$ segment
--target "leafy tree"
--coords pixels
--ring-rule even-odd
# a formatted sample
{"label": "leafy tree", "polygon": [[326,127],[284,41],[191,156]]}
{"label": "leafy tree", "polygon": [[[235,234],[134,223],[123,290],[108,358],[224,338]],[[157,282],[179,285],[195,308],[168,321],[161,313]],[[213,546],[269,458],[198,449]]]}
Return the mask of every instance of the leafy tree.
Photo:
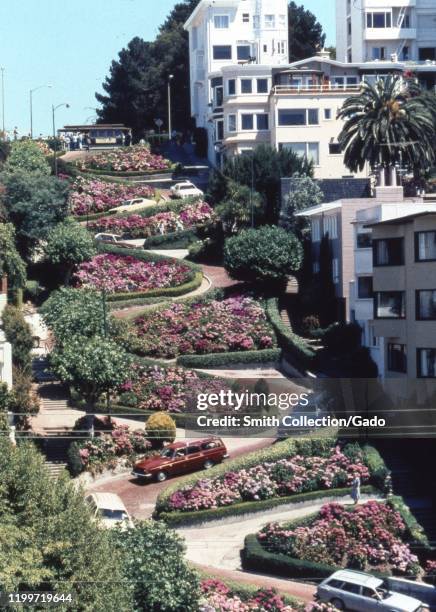
{"label": "leafy tree", "polygon": [[86,409],[88,413],[88,428],[92,437],[94,419],[92,411],[94,406],[104,392],[108,393],[123,384],[128,379],[131,359],[123,348],[112,340],[97,336],[88,339],[81,337],[72,338],[61,347],[57,347],[51,354],[50,359],[53,372],[62,382],[70,384],[77,389],[86,402]]}
{"label": "leafy tree", "polygon": [[164,412],[156,412],[149,417],[146,422],[145,427],[149,440],[157,446],[161,446],[165,442],[173,443],[176,437],[176,424],[170,415]]}
{"label": "leafy tree", "polygon": [[16,231],[17,247],[20,254],[24,259],[29,260],[40,242],[46,239],[50,229],[65,219],[68,213],[68,182],[40,174],[31,174],[18,170],[12,174],[3,173],[1,177],[5,189],[1,199],[9,221],[14,224]]}
{"label": "leafy tree", "polygon": [[89,260],[96,254],[96,250],[92,236],[87,229],[71,219],[67,219],[57,225],[49,231],[45,248],[45,254],[48,260],[53,264],[57,264],[64,269],[64,275],[65,285],[69,284],[74,267],[79,264]]}
{"label": "leafy tree", "polygon": [[6,339],[12,346],[12,356],[13,364],[24,372],[30,373],[31,369],[31,351],[33,347],[33,339],[30,328],[25,319],[21,310],[15,306],[7,305],[2,314],[2,324]]}
{"label": "leafy tree", "polygon": [[91,338],[98,335],[104,336],[106,332],[110,336],[117,339],[121,334],[125,333],[124,325],[110,316],[106,317],[102,293],[91,289],[61,288],[51,294],[47,301],[41,306],[40,312],[46,325],[51,329],[59,346],[67,344],[69,339],[80,337]]}
{"label": "leafy tree", "polygon": [[23,288],[26,282],[26,267],[16,248],[15,241],[15,230],[12,224],[8,223],[6,224],[0,224],[0,277],[7,273],[8,277],[8,284],[11,288],[16,289]]}
{"label": "leafy tree", "polygon": [[224,250],[224,266],[232,278],[249,282],[266,283],[273,283],[283,281],[289,273],[299,271],[302,261],[302,247],[296,237],[282,229],[274,226],[265,226],[258,229],[244,230],[239,234],[226,240]]}
{"label": "leafy tree", "polygon": [[228,181],[228,189],[225,200],[215,207],[215,211],[221,219],[226,233],[233,234],[252,225],[258,225],[262,219],[264,214],[264,209],[262,197],[256,192],[252,192],[248,186],[238,184],[233,181]]}
{"label": "leafy tree", "polygon": [[294,232],[302,227],[302,222],[300,218],[296,218],[294,214],[310,207],[320,205],[323,201],[323,194],[317,183],[310,176],[300,176],[297,174],[292,177],[293,179],[290,192],[283,197],[284,201],[280,216],[280,225],[286,229]]}
{"label": "leafy tree", "polygon": [[2,170],[6,173],[24,172],[31,174],[38,174],[47,176],[51,174],[51,170],[41,149],[34,141],[27,140],[11,142],[9,154],[3,166]]}
{"label": "leafy tree", "polygon": [[97,112],[101,121],[122,122],[133,128],[136,138],[142,137],[145,129],[155,127],[154,118],[167,118],[167,81],[169,73],[174,75],[172,86],[177,93],[178,102],[173,109],[173,125],[183,130],[190,121],[189,56],[188,34],[182,27],[200,0],[187,0],[177,3],[160,29],[156,41],[149,43],[135,36],[119,54],[118,60],[112,62],[109,75],[103,85],[106,94],[96,94],[96,98],[103,107]]}
{"label": "leafy tree", "polygon": [[291,176],[297,173],[301,175],[311,175],[313,170],[313,164],[304,157],[299,156],[292,151],[285,148],[279,151],[268,145],[260,145],[249,155],[241,155],[230,158],[224,163],[223,176],[229,178],[236,182],[249,187],[253,185],[255,190],[263,197],[265,208],[265,221],[272,224],[276,224],[279,216],[281,193],[281,178]]}
{"label": "leafy tree", "polygon": [[400,163],[417,172],[427,170],[436,160],[435,147],[436,127],[434,109],[428,103],[428,99],[417,93],[416,86],[412,89],[398,76],[390,76],[386,79],[377,81],[374,85],[363,83],[361,93],[346,100],[338,115],[345,122],[338,140],[344,152],[344,162],[353,173],[362,170],[367,162],[373,170],[380,168],[385,171]]}
{"label": "leafy tree", "polygon": [[298,6],[293,0],[289,4],[288,16],[289,30],[289,61],[293,62],[313,56],[318,51],[324,47],[326,36],[323,32],[322,26],[316,19],[315,15],[308,10],[303,6]]}
{"label": "leafy tree", "polygon": [[189,567],[184,557],[185,546],[181,537],[161,522],[151,521],[146,521],[139,524],[133,529],[118,533],[118,545],[123,552],[125,558],[124,571],[125,579],[133,591],[135,605],[134,609],[143,612],[189,612],[197,610],[200,596],[199,581],[197,573]]}
{"label": "leafy tree", "polygon": [[[133,609],[130,588],[122,573],[123,553],[114,546],[111,535],[107,530],[98,528],[84,500],[82,491],[73,487],[66,475],[56,480],[51,479],[44,465],[44,459],[32,444],[24,443],[14,448],[7,439],[0,438],[0,513],[2,518],[0,529],[0,591],[50,591],[75,593],[76,601],[70,606],[63,606],[59,609],[76,609],[85,612],[114,612]],[[43,605],[32,608],[38,610],[45,609]]]}

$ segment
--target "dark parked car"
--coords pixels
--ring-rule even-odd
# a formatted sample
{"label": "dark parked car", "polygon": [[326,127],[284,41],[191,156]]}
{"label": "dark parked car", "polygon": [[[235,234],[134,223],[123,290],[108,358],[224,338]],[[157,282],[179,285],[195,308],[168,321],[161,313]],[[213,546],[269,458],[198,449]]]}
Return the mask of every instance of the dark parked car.
{"label": "dark parked car", "polygon": [[149,479],[154,478],[161,483],[170,476],[183,474],[202,469],[208,469],[228,457],[227,450],[222,440],[216,437],[209,437],[209,438],[188,442],[179,442],[168,445],[161,451],[160,456],[140,461],[136,463],[133,469],[132,474],[140,479]]}

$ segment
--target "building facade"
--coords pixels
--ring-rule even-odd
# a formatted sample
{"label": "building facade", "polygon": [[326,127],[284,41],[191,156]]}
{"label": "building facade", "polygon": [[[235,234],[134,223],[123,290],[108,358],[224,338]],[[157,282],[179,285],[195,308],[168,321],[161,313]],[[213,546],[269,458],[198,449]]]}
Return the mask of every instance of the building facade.
{"label": "building facade", "polygon": [[[7,342],[1,327],[0,329],[0,383],[5,383],[10,389],[12,386],[12,346]],[[7,303],[7,276],[0,277],[0,321],[3,310]]]}
{"label": "building facade", "polygon": [[436,62],[436,5],[434,0],[336,0],[337,38],[337,57],[340,61],[355,62],[386,61],[394,57],[395,61],[414,62]]}

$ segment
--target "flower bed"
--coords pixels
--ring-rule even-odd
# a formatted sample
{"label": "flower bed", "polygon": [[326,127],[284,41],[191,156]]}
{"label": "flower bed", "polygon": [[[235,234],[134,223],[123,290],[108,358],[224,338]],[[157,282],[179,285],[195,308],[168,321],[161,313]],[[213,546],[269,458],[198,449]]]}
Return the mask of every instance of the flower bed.
{"label": "flower bed", "polygon": [[100,152],[94,155],[90,155],[77,161],[77,167],[81,170],[87,170],[92,169],[101,170],[105,170],[113,172],[151,172],[159,170],[166,170],[171,167],[171,162],[159,155],[152,154],[147,145],[138,145],[134,146]]}
{"label": "flower bed", "polygon": [[148,314],[135,320],[134,325],[141,342],[144,354],[152,356],[171,358],[180,355],[218,353],[268,349],[275,346],[274,334],[259,303],[251,298],[239,296],[220,300],[206,300],[188,304],[173,304],[165,309]]}
{"label": "flower bed", "polygon": [[221,476],[199,480],[194,486],[182,488],[171,495],[168,501],[168,510],[186,512],[216,508],[251,501],[257,501],[317,490],[324,490],[350,486],[354,475],[358,472],[363,483],[370,479],[370,472],[363,462],[363,453],[356,454],[351,458],[337,447],[333,447],[327,456],[311,456],[295,455],[272,462],[261,463],[248,469],[227,472]]}
{"label": "flower bed", "polygon": [[210,224],[215,220],[215,216],[211,207],[206,202],[199,202],[186,205],[179,211],[171,211],[161,212],[149,217],[138,214],[105,218],[89,223],[89,228],[93,233],[102,232],[108,232],[127,235],[132,238],[145,238],[157,235],[162,235],[191,228],[197,226]]}
{"label": "flower bed", "polygon": [[369,571],[375,570],[384,573],[391,573],[415,576],[421,571],[418,560],[405,542],[407,530],[401,515],[388,503],[372,501],[352,508],[333,503],[323,506],[318,514],[303,521],[282,525],[271,523],[264,527],[257,535],[259,543],[268,552],[313,563]]}
{"label": "flower bed", "polygon": [[76,216],[83,216],[106,212],[111,209],[121,205],[127,200],[135,198],[149,198],[153,197],[154,193],[153,189],[148,186],[109,182],[96,179],[90,179],[81,177],[77,177],[71,184],[71,190],[69,198],[69,204],[72,214]]}
{"label": "flower bed", "polygon": [[213,612],[217,611],[240,612],[295,612],[298,608],[287,604],[284,599],[273,589],[262,589],[252,592],[248,589],[231,587],[220,580],[209,578],[201,581],[201,588],[202,596],[199,608],[200,612]]}
{"label": "flower bed", "polygon": [[146,411],[163,411],[172,413],[195,412],[198,393],[219,393],[220,390],[228,388],[228,382],[217,378],[202,378],[194,371],[176,367],[163,367],[156,365],[146,365],[134,364],[130,380],[125,383],[120,390],[119,402],[124,405],[131,405]]}
{"label": "flower bed", "polygon": [[78,287],[105,290],[109,293],[124,293],[145,292],[149,290],[179,286],[191,280],[193,272],[191,268],[174,260],[144,261],[133,256],[107,253],[94,256],[91,260],[80,265],[74,275],[74,279]]}
{"label": "flower bed", "polygon": [[114,469],[120,461],[125,461],[127,465],[131,465],[136,461],[139,456],[149,455],[153,453],[151,445],[147,439],[145,430],[139,430],[131,431],[127,425],[118,425],[111,431],[94,438],[80,442],[76,442],[70,447],[69,456],[70,467],[75,475],[83,471],[88,471],[93,474],[102,472],[105,469]]}

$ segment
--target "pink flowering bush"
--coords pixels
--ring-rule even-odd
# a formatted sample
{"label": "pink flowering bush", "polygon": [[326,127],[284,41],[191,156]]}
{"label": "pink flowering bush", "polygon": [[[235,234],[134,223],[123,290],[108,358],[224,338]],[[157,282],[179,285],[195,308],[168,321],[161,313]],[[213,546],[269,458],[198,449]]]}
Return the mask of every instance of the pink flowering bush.
{"label": "pink flowering bush", "polygon": [[189,304],[176,303],[163,310],[135,319],[135,329],[142,342],[143,352],[148,355],[171,358],[181,354],[200,354],[267,349],[274,347],[276,343],[273,331],[260,304],[250,297],[239,296],[220,300],[210,300]]}
{"label": "pink flowering bush", "polygon": [[295,612],[294,608],[286,604],[281,596],[273,589],[260,589],[252,595],[243,595],[237,593],[220,580],[214,579],[206,579],[201,582],[201,589],[203,596],[200,606],[200,612]]}
{"label": "pink flowering bush", "polygon": [[428,560],[425,566],[425,575],[426,573],[425,580],[428,582],[434,585],[436,585],[436,560]]}
{"label": "pink flowering bush", "polygon": [[77,286],[81,288],[104,290],[110,293],[119,293],[142,292],[155,289],[178,286],[188,282],[192,275],[192,270],[187,266],[176,261],[167,261],[163,260],[153,261],[144,261],[128,255],[101,254],[94,257],[89,261],[82,263],[74,274],[74,279]]}
{"label": "pink flowering bush", "polygon": [[107,232],[127,235],[132,238],[146,238],[154,235],[165,234],[212,223],[216,218],[212,208],[205,202],[197,202],[190,204],[185,204],[178,212],[172,211],[160,212],[150,217],[146,217],[139,214],[134,214],[126,216],[115,216],[103,218],[88,224],[89,229],[95,233],[100,232]]}
{"label": "pink flowering bush", "polygon": [[[130,380],[123,385],[120,390],[124,395],[134,397],[134,406],[146,410],[161,411],[175,413],[195,411],[198,393],[217,393],[221,390],[228,388],[228,384],[222,379],[203,379],[194,371],[178,367],[145,366],[136,364],[132,367]],[[120,400],[122,404],[122,395]]]}
{"label": "pink flowering bush", "polygon": [[135,145],[137,146],[128,147],[100,152],[93,155],[89,155],[77,161],[77,165],[80,170],[86,170],[93,169],[120,172],[149,172],[159,170],[165,170],[171,167],[171,162],[159,155],[152,154],[148,145]]}
{"label": "pink flowering bush", "polygon": [[416,576],[420,570],[417,557],[411,553],[409,546],[403,540],[406,533],[406,527],[400,514],[387,503],[371,501],[354,508],[348,508],[334,502],[323,506],[318,514],[308,525],[294,527],[272,523],[263,528],[258,535],[258,540],[266,550],[275,553],[281,553],[297,559],[347,568],[353,568],[366,571],[376,570]]}
{"label": "pink flowering bush", "polygon": [[146,430],[139,430],[131,431],[127,425],[118,425],[111,431],[89,440],[86,440],[78,445],[78,452],[82,465],[83,470],[94,472],[100,471],[106,467],[109,468],[114,467],[120,459],[125,459],[131,462],[135,460],[138,455],[145,455],[151,453],[151,445],[147,438]]}
{"label": "pink flowering bush", "polygon": [[350,486],[355,474],[359,474],[363,483],[370,479],[370,472],[363,462],[363,457],[351,459],[338,447],[334,447],[327,456],[307,456],[297,455],[269,463],[263,463],[251,468],[234,472],[230,471],[219,477],[200,480],[193,486],[183,488],[171,495],[168,502],[170,510],[182,512],[215,508],[248,501],[254,501],[287,496],[308,491],[321,490]]}
{"label": "pink flowering bush", "polygon": [[88,214],[102,213],[122,205],[127,200],[135,198],[149,198],[153,197],[154,193],[153,189],[148,186],[122,183],[116,183],[94,179],[90,179],[82,177],[78,177],[72,182],[69,198],[69,206],[72,214],[76,216],[84,216]]}

